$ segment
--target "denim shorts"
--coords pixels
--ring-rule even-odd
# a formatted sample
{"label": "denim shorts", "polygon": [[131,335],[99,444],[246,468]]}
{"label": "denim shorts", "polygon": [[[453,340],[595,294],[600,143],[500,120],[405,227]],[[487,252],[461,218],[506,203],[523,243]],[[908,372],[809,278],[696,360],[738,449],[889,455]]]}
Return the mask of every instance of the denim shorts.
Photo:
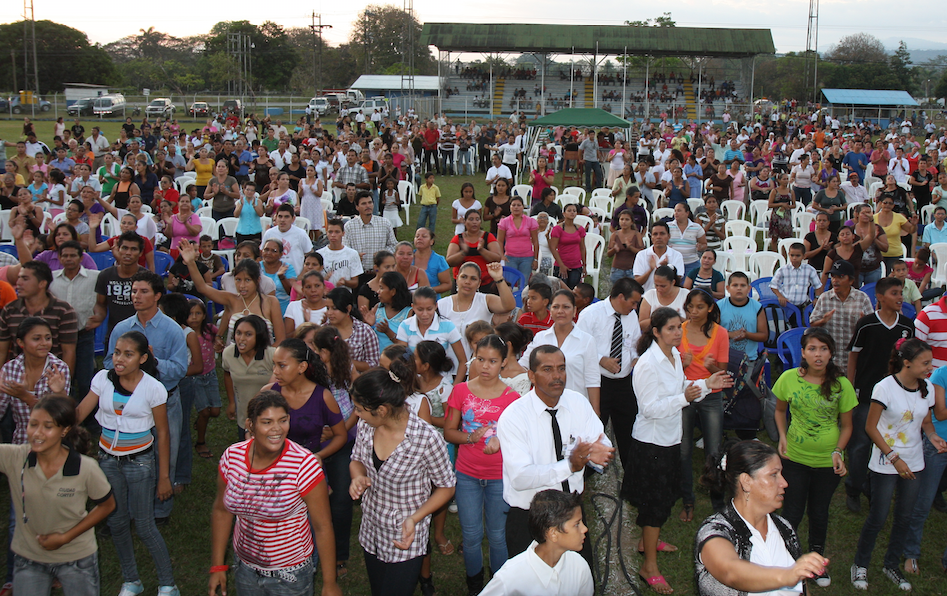
{"label": "denim shorts", "polygon": [[191,380],[194,393],[194,408],[198,412],[208,408],[220,408],[222,404],[216,371],[216,369],[205,374],[192,376],[188,378]]}

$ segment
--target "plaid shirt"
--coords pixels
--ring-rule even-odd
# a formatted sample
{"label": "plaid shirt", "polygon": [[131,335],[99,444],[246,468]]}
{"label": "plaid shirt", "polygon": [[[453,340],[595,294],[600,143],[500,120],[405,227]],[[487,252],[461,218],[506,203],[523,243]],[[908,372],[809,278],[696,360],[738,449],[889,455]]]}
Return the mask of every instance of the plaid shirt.
{"label": "plaid shirt", "polygon": [[34,316],[42,318],[50,325],[52,337],[52,346],[51,353],[60,359],[63,355],[62,344],[76,344],[78,337],[78,325],[76,312],[71,305],[49,294],[49,301],[46,307],[34,313],[29,312],[26,305],[25,299],[20,298],[6,305],[0,312],[0,342],[9,342],[10,350],[9,356],[18,355],[21,351],[14,341],[16,331],[21,322],[29,317]]}
{"label": "plaid shirt", "polygon": [[380,351],[378,337],[373,328],[361,321],[353,318],[352,321],[353,327],[351,335],[346,341],[349,347],[350,356],[353,361],[367,362],[370,366],[377,366],[379,361]]}
{"label": "plaid shirt", "polygon": [[810,316],[810,320],[815,321],[822,318],[826,313],[835,310],[834,315],[822,326],[833,338],[840,349],[836,349],[833,359],[843,371],[847,370],[847,363],[850,352],[840,347],[849,345],[857,323],[860,318],[874,311],[868,296],[862,291],[852,288],[849,296],[844,302],[838,298],[834,289],[824,292],[818,299]]}
{"label": "plaid shirt", "polygon": [[798,269],[789,264],[778,268],[770,284],[770,289],[779,290],[789,303],[796,305],[804,305],[809,301],[808,292],[810,286],[816,289],[821,288],[821,282],[818,274],[814,268],[804,262]]}
{"label": "plaid shirt", "polygon": [[372,484],[362,495],[362,519],[358,540],[365,551],[373,554],[386,563],[403,562],[427,553],[431,515],[415,525],[416,534],[409,550],[400,550],[392,542],[401,539],[403,522],[428,500],[434,487],[454,487],[456,480],[444,441],[435,428],[410,413],[402,441],[377,471],[373,461],[374,450],[373,441],[375,429],[363,421],[357,424],[357,436],[351,459],[363,465]]}
{"label": "plaid shirt", "polygon": [[[4,415],[8,408],[12,407],[15,427],[12,444],[25,444],[27,440],[27,426],[30,414],[30,408],[20,399],[5,393],[0,393],[0,418]],[[4,365],[0,374],[7,382],[22,384],[26,380],[25,356],[21,354]],[[54,355],[48,354],[44,371],[56,369],[62,373],[65,379],[65,386],[69,388],[71,379],[69,370],[65,363]],[[31,391],[39,399],[50,392],[45,373],[37,381]]]}
{"label": "plaid shirt", "polygon": [[397,242],[392,226],[384,217],[373,215],[369,223],[364,223],[359,215],[345,223],[343,240],[344,244],[357,251],[360,255],[362,266],[365,271],[374,271],[373,260],[376,253],[382,249],[394,253]]}
{"label": "plaid shirt", "polygon": [[346,185],[349,183],[360,184],[369,184],[369,180],[368,173],[360,163],[353,166],[344,165],[336,172],[336,181]]}

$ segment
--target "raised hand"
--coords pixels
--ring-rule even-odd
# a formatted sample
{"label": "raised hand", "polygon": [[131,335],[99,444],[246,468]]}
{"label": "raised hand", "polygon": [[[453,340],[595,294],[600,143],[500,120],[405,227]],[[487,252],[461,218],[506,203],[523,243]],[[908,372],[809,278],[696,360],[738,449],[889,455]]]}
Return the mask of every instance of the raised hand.
{"label": "raised hand", "polygon": [[196,251],[194,247],[194,244],[183,238],[178,244],[179,253],[183,261],[188,264],[195,262],[196,258]]}
{"label": "raised hand", "polygon": [[44,372],[50,392],[59,394],[64,393],[66,386],[65,377],[59,368],[49,368]]}

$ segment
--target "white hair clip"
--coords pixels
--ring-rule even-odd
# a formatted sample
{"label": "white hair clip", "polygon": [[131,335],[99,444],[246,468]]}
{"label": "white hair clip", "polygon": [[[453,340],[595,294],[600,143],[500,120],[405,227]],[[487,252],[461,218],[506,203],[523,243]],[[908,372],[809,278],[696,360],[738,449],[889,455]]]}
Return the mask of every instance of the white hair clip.
{"label": "white hair clip", "polygon": [[394,373],[393,372],[389,370],[389,375],[391,379],[395,382],[400,384],[401,382],[400,378]]}
{"label": "white hair clip", "polygon": [[722,471],[726,471],[727,467],[727,456],[728,455],[724,454],[720,461],[720,462],[719,466]]}

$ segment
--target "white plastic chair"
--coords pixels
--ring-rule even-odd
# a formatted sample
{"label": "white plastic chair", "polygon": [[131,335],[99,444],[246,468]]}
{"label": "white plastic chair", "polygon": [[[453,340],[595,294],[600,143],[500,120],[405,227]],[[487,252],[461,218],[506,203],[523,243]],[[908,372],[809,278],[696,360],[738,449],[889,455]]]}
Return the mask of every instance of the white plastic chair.
{"label": "white plastic chair", "polygon": [[931,281],[932,285],[941,286],[947,285],[947,243],[934,243],[929,247],[933,257],[935,265],[935,270]]}
{"label": "white plastic chair", "polygon": [[614,207],[614,199],[609,196],[603,196],[592,196],[589,202],[589,207],[603,210],[607,214],[613,213]]}
{"label": "white plastic chair", "polygon": [[705,205],[703,198],[688,198],[687,201],[689,207],[692,213],[695,213],[698,208]]}
{"label": "white plastic chair", "polygon": [[806,211],[804,211],[793,214],[793,226],[798,238],[804,238],[804,236],[810,232],[810,228],[816,217],[816,215]]}
{"label": "white plastic chair", "polygon": [[[100,227],[103,237],[111,237],[119,235],[120,231],[119,221],[109,213],[104,213]],[[7,222],[5,218],[3,222]]]}
{"label": "white plastic chair", "polygon": [[921,219],[922,224],[927,225],[932,221],[934,209],[938,206],[936,205],[930,204],[922,207],[920,211]]}
{"label": "white plastic chair", "polygon": [[722,203],[721,208],[727,221],[738,220],[743,220],[746,207],[742,201],[731,200],[727,200]]}
{"label": "white plastic chair", "polygon": [[224,237],[229,238],[234,238],[236,234],[236,229],[239,222],[239,218],[233,217],[228,217],[217,221],[218,226],[223,228]]}
{"label": "white plastic chair", "polygon": [[412,183],[406,180],[403,180],[398,182],[398,192],[401,199],[404,204],[405,221],[405,225],[409,224],[410,206],[416,202],[416,192]]}
{"label": "white plastic chair", "polygon": [[307,232],[311,229],[312,225],[310,220],[304,217],[296,217],[294,223],[295,226],[300,228]]}
{"label": "white plastic chair", "polygon": [[788,258],[789,252],[791,245],[798,243],[802,243],[801,239],[795,238],[787,238],[783,239],[779,239],[777,245],[777,251],[788,263]]}
{"label": "white plastic chair", "polygon": [[869,201],[873,202],[879,189],[883,187],[883,181],[879,180],[877,182],[873,182],[869,187],[866,183],[866,186],[868,186],[868,195]]}
{"label": "white plastic chair", "polygon": [[271,227],[272,227],[272,219],[271,217],[263,216],[265,217],[261,217],[261,224],[263,231],[264,232]]}
{"label": "white plastic chair", "polygon": [[752,272],[756,274],[757,278],[768,277],[772,277],[778,267],[785,266],[786,261],[778,252],[763,251],[750,254],[748,262]]}
{"label": "white plastic chair", "polygon": [[652,215],[652,221],[656,222],[666,217],[673,218],[674,212],[673,208],[668,208],[658,208],[653,210]]}
{"label": "white plastic chair", "polygon": [[611,188],[596,188],[595,190],[594,188],[590,197],[590,201],[595,198],[604,196],[605,197],[611,197]]}
{"label": "white plastic chair", "polygon": [[713,252],[715,252],[716,256],[716,260],[712,268],[723,274],[725,278],[728,270],[729,260],[729,254],[721,250],[717,250]]}
{"label": "white plastic chair", "polygon": [[527,207],[530,205],[530,202],[532,190],[532,186],[525,184],[518,184],[513,187],[512,191],[511,196],[518,196],[522,198]]}
{"label": "white plastic chair", "polygon": [[578,215],[575,217],[574,224],[578,227],[582,227],[589,231],[592,221],[590,217],[583,215]]}
{"label": "white plastic chair", "polygon": [[218,226],[216,221],[211,217],[201,216],[200,220],[202,228],[201,235],[209,235],[214,240],[219,240]]}
{"label": "white plastic chair", "polygon": [[559,196],[562,194],[569,194],[578,197],[579,202],[585,203],[586,194],[587,194],[585,189],[581,187],[575,186],[571,186],[563,189],[562,193]]}
{"label": "white plastic chair", "polygon": [[747,272],[751,271],[748,260],[750,255],[756,252],[756,247],[755,240],[747,237],[736,236],[724,238],[722,248],[728,255],[729,262],[728,266],[730,271],[742,271]]}
{"label": "white plastic chair", "polygon": [[599,285],[599,277],[602,264],[605,245],[605,240],[603,236],[593,233],[587,233],[584,240],[586,249],[586,267],[587,275],[591,276],[592,280],[592,285],[597,296]]}
{"label": "white plastic chair", "polygon": [[749,238],[752,233],[752,227],[750,223],[744,220],[733,220],[725,222],[725,234],[728,236],[744,236]]}
{"label": "white plastic chair", "polygon": [[652,192],[655,204],[655,207],[666,204],[666,196],[663,190],[654,189]]}
{"label": "white plastic chair", "polygon": [[151,206],[147,205],[142,205],[141,210],[142,213],[148,214],[152,214],[153,212]]}
{"label": "white plastic chair", "polygon": [[200,217],[207,217],[212,218],[212,214],[213,210],[211,206],[207,206],[199,208],[196,213]]}

